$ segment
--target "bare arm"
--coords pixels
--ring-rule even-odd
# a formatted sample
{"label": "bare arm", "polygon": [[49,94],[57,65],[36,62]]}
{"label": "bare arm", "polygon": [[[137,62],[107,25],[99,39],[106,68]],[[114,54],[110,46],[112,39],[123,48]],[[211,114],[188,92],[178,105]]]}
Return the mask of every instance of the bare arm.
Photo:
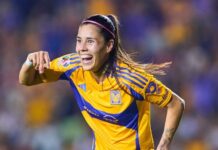
{"label": "bare arm", "polygon": [[167,106],[167,112],[164,129],[161,139],[158,145],[157,150],[169,150],[169,147],[180,121],[184,110],[185,104],[184,100],[174,93],[173,92],[173,96],[171,101]]}
{"label": "bare arm", "polygon": [[27,57],[27,58],[26,62],[22,65],[19,75],[19,80],[20,84],[31,86],[30,85],[40,84],[38,83],[43,83],[45,79],[44,77],[44,73],[45,69],[48,69],[49,67],[50,58],[49,57],[48,52],[42,51],[38,51],[40,52],[30,53]]}

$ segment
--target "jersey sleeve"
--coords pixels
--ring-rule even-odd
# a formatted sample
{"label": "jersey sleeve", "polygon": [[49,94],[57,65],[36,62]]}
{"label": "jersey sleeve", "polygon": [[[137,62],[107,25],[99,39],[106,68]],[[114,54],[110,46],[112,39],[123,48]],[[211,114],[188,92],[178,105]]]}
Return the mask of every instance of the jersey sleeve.
{"label": "jersey sleeve", "polygon": [[78,67],[80,63],[78,55],[74,53],[70,53],[72,54],[68,54],[55,59],[50,62],[50,68],[45,71],[45,82],[50,82],[60,80],[67,80],[67,72],[72,69]]}
{"label": "jersey sleeve", "polygon": [[145,100],[151,103],[156,104],[161,107],[163,107],[167,105],[170,101],[172,96],[172,91],[163,84],[152,75],[147,73],[143,70],[139,68],[136,67],[134,68],[122,62],[118,62],[116,68],[117,76],[124,90],[131,94],[134,98],[135,100],[139,100],[141,101]]}
{"label": "jersey sleeve", "polygon": [[172,91],[168,88],[162,83],[154,77],[152,76],[151,76],[148,82],[145,87],[144,91],[144,95],[145,99],[146,100],[151,103],[156,104],[160,107],[164,107],[171,101],[172,95]]}

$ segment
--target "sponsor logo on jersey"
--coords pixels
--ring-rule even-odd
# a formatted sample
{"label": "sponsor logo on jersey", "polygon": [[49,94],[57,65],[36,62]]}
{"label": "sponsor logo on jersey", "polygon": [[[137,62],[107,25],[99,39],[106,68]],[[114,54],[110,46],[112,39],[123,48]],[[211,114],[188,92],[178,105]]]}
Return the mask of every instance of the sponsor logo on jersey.
{"label": "sponsor logo on jersey", "polygon": [[96,117],[99,117],[99,115],[85,106],[82,107],[90,114]]}
{"label": "sponsor logo on jersey", "polygon": [[85,106],[83,106],[84,110],[86,110],[91,116],[99,119],[102,120],[112,123],[118,123],[119,120],[115,117],[111,115],[106,114],[108,115],[104,115],[98,112],[92,110]]}
{"label": "sponsor logo on jersey", "polygon": [[58,63],[60,65],[64,67],[68,67],[70,64],[70,56],[69,55],[61,57]]}
{"label": "sponsor logo on jersey", "polygon": [[118,119],[113,116],[109,115],[106,115],[102,118],[105,120],[109,122],[116,123],[118,122]]}
{"label": "sponsor logo on jersey", "polygon": [[110,93],[110,103],[113,105],[118,105],[122,104],[120,91],[116,90],[111,90]]}

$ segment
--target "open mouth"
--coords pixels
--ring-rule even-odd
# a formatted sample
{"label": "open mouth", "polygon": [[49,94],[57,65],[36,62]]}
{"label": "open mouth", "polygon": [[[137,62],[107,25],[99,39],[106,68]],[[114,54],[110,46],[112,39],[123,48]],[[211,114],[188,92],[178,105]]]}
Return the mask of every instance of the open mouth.
{"label": "open mouth", "polygon": [[89,55],[82,55],[81,58],[81,60],[83,64],[87,64],[91,63],[93,56]]}

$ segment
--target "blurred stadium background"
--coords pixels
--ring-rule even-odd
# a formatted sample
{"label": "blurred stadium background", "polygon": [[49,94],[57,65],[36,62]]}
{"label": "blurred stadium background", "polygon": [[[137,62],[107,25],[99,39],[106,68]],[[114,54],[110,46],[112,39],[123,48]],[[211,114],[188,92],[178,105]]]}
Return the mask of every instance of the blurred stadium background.
{"label": "blurred stadium background", "polygon": [[[169,87],[186,100],[186,109],[179,128],[174,139],[172,149],[181,150],[218,150],[218,121],[217,117],[218,105],[218,0],[124,0],[88,0],[0,0],[0,50],[1,54],[0,67],[0,150],[86,150],[91,149],[92,133],[87,127],[78,109],[69,86],[63,82],[54,83],[32,87],[25,87],[18,84],[18,72],[28,53],[40,50],[48,50],[52,59],[66,53],[73,52],[75,45],[75,37],[77,33],[78,26],[83,18],[91,14],[102,13],[106,14],[113,13],[117,15],[121,22],[121,30],[124,47],[130,52],[137,52],[136,56],[138,60],[146,63],[151,62],[157,63],[167,61],[173,61],[171,68],[167,70],[167,75],[159,78]],[[162,110],[152,106],[152,121],[154,136],[156,144],[161,135],[165,115]]]}

